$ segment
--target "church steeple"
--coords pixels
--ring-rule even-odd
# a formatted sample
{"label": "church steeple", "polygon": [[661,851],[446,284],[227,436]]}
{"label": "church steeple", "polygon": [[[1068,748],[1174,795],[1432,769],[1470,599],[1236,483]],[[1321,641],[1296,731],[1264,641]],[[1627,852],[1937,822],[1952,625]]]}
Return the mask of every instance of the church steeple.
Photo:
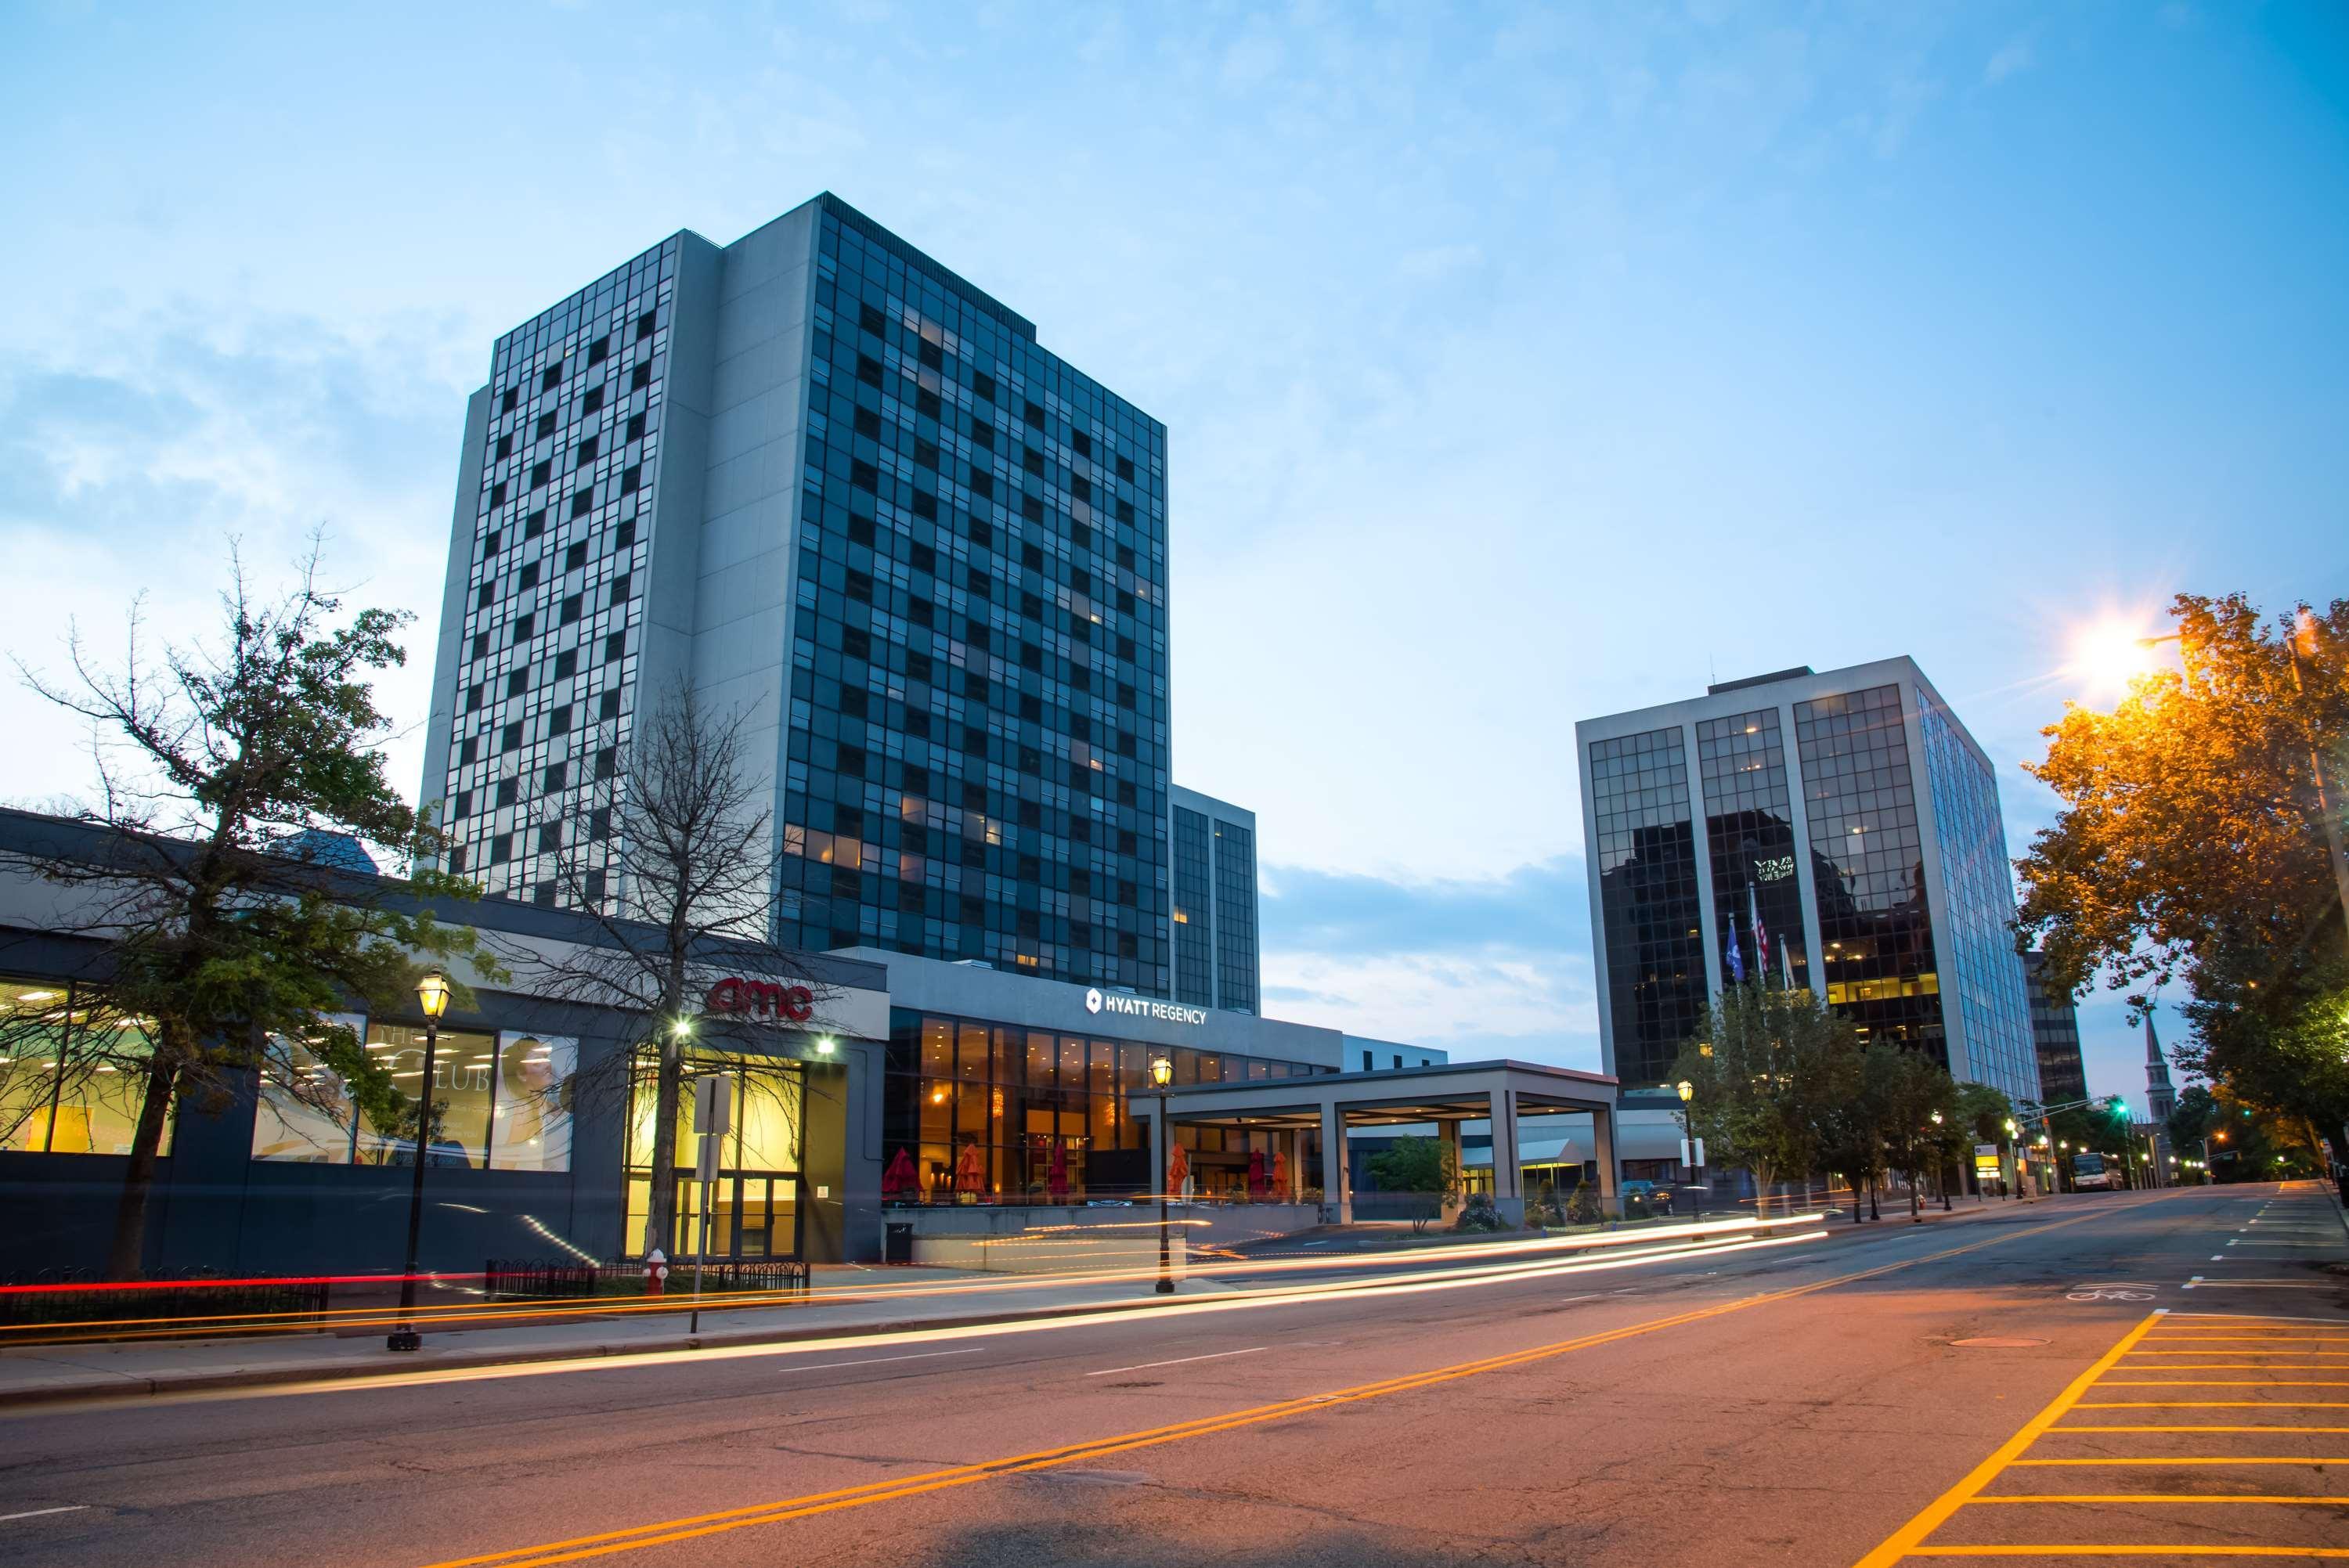
{"label": "church steeple", "polygon": [[2157,1037],[2153,1017],[2149,1010],[2145,1020],[2148,1119],[2157,1124],[2165,1122],[2175,1108],[2176,1099],[2165,1059]]}

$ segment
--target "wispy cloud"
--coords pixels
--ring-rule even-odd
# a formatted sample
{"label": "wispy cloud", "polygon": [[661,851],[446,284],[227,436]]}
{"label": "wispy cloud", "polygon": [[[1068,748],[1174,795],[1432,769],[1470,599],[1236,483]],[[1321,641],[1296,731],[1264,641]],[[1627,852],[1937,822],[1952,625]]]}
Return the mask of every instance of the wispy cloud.
{"label": "wispy cloud", "polygon": [[2034,42],[2028,34],[2009,41],[1994,52],[1985,64],[1982,78],[1985,86],[1994,86],[2033,67],[2036,63]]}

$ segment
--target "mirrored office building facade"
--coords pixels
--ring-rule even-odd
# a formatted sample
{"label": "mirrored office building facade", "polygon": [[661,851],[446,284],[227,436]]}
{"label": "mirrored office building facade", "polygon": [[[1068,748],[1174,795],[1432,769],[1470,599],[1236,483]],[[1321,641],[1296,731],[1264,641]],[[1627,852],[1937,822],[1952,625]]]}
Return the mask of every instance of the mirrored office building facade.
{"label": "mirrored office building facade", "polygon": [[1901,658],[1819,675],[1806,668],[1712,686],[1703,696],[1578,724],[1605,1067],[1622,1078],[1627,1101],[1663,1101],[1665,1075],[1712,994],[1737,982],[1812,988],[1868,1043],[1923,1050],[1961,1079],[1993,1084],[2018,1099],[2037,1099],[2039,1065],[2022,966],[2009,928],[2014,903],[1994,773],[1987,758],[1912,661]]}

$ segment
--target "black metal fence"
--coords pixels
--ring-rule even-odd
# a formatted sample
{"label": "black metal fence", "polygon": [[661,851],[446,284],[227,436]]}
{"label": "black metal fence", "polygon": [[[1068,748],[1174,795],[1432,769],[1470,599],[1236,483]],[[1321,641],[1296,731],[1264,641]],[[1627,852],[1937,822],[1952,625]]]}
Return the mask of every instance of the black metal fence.
{"label": "black metal fence", "polygon": [[[641,1295],[647,1293],[647,1278],[641,1262],[609,1265],[548,1260],[491,1259],[484,1264],[484,1292],[492,1300],[554,1300]],[[701,1282],[705,1294],[761,1292],[806,1293],[810,1284],[809,1264],[799,1261],[714,1259],[705,1265]],[[691,1290],[693,1275],[691,1260],[683,1258],[671,1264],[665,1294],[678,1295]]]}
{"label": "black metal fence", "polygon": [[149,1284],[104,1282],[91,1270],[46,1270],[0,1279],[0,1326],[79,1324],[129,1325],[168,1319],[212,1319],[226,1323],[264,1318],[290,1325],[318,1320],[327,1308],[330,1286],[324,1280],[209,1280],[200,1275]]}

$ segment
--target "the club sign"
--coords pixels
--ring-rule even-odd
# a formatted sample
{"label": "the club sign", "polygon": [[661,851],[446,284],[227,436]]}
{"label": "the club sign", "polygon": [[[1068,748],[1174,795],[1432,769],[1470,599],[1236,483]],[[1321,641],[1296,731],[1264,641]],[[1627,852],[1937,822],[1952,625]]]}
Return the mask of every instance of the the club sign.
{"label": "the club sign", "polygon": [[709,991],[704,1006],[709,1014],[795,1023],[806,1022],[812,1017],[814,997],[809,987],[799,985],[781,985],[730,976],[719,980]]}

